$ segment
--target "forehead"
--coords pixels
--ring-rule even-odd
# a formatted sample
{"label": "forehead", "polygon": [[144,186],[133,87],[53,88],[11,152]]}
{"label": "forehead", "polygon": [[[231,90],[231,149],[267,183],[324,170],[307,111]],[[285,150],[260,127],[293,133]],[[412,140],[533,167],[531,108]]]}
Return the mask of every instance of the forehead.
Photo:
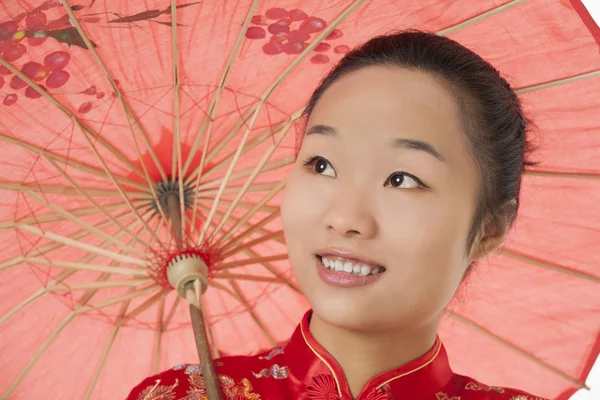
{"label": "forehead", "polygon": [[309,126],[319,124],[332,126],[341,132],[341,137],[363,145],[368,141],[370,147],[376,147],[377,141],[388,143],[393,138],[410,138],[424,140],[431,143],[442,152],[458,158],[464,157],[468,147],[467,139],[462,130],[460,111],[457,102],[447,86],[441,80],[423,72],[396,67],[375,66],[365,68],[346,74],[332,84],[323,94],[317,103],[309,119]]}

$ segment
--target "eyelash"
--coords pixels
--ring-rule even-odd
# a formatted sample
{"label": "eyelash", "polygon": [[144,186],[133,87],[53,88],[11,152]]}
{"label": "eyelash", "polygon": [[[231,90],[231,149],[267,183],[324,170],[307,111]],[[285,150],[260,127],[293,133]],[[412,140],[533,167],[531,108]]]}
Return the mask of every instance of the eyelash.
{"label": "eyelash", "polygon": [[[389,175],[384,184],[384,186],[388,184],[391,180],[393,176],[398,175],[403,175],[409,177],[414,180],[419,185],[418,189],[428,188],[420,179],[413,175],[407,172],[403,171],[397,171]],[[316,155],[309,155],[303,163],[303,166],[307,168],[309,167],[313,167],[317,162],[322,160],[330,164],[330,163],[326,158]]]}

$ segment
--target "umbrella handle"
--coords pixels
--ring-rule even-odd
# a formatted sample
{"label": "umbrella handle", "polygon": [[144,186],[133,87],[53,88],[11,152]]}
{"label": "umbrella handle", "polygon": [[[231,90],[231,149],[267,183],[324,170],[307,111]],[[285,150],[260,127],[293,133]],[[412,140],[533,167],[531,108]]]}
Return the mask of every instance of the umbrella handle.
{"label": "umbrella handle", "polygon": [[192,325],[194,332],[196,345],[201,365],[201,369],[206,386],[207,394],[209,400],[222,400],[221,391],[221,385],[216,373],[210,350],[208,340],[204,317],[201,308],[201,297],[199,289],[200,283],[198,280],[192,282],[188,282],[185,287],[186,289],[186,299],[188,299]]}

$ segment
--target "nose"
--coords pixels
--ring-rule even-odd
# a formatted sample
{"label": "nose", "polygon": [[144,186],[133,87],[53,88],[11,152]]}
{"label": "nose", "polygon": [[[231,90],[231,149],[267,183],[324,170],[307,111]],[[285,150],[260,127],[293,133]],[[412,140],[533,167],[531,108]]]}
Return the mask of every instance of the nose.
{"label": "nose", "polygon": [[347,192],[342,194],[339,191],[329,199],[329,206],[324,216],[324,223],[327,230],[334,234],[346,237],[365,239],[373,238],[377,231],[377,225],[370,202],[363,196],[359,195],[355,192],[351,194]]}

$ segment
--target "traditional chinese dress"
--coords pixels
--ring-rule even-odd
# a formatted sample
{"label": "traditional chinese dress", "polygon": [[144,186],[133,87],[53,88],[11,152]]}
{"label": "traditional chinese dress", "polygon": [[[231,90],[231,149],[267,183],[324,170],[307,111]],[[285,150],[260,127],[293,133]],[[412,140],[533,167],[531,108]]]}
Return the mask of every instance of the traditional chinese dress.
{"label": "traditional chinese dress", "polygon": [[[221,383],[223,399],[282,400],[294,399],[329,400],[351,400],[352,396],[341,367],[315,340],[308,329],[311,312],[308,311],[286,346],[254,356],[225,357],[216,361],[216,370]],[[419,358],[405,365],[378,375],[370,380],[355,399],[360,400],[378,400],[391,399],[414,400],[479,400],[484,399],[533,400],[540,399],[517,390],[487,386],[467,377],[455,374],[451,371],[445,349],[438,337],[431,350]],[[129,393],[128,400],[208,400],[200,366],[183,364],[144,380]]]}

